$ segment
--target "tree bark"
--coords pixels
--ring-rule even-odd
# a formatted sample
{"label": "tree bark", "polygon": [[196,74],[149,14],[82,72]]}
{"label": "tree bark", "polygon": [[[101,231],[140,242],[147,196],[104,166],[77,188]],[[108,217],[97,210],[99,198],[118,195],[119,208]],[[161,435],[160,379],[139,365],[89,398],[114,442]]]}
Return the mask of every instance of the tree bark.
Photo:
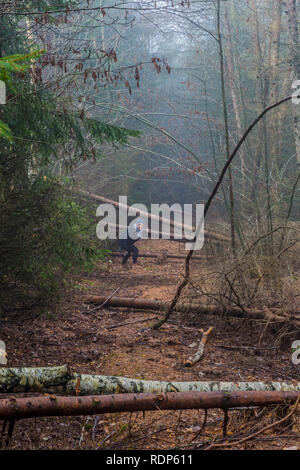
{"label": "tree bark", "polygon": [[[165,311],[168,309],[170,303],[157,300],[138,298],[112,297],[107,301],[103,307],[123,307],[146,310]],[[199,304],[181,303],[175,307],[175,311],[180,312],[193,312],[201,314],[214,315],[220,315],[224,312],[222,308],[215,306],[207,306]],[[85,303],[99,304],[100,306],[106,300],[106,296],[90,295],[84,298]],[[245,315],[243,311],[237,308],[232,308],[227,312],[229,316],[234,316],[238,318],[243,318]],[[251,318],[260,318],[264,317],[263,312],[257,311],[251,314]]]}
{"label": "tree bark", "polygon": [[[290,52],[290,71],[291,81],[300,80],[300,63],[299,42],[299,38],[298,27],[299,17],[297,9],[297,5],[296,0],[285,0],[284,3],[287,7],[288,21],[288,29]],[[295,104],[292,106],[294,125],[294,137],[295,141],[296,153],[297,164],[300,165],[300,105]]]}
{"label": "tree bark", "polygon": [[[225,135],[225,141],[226,157],[228,161],[230,158],[230,148],[229,133],[228,116],[226,95],[225,86],[225,71],[224,62],[223,45],[223,41],[221,31],[221,5],[220,0],[217,0],[217,28],[220,62],[221,86],[221,91],[223,110],[224,125]],[[236,251],[235,228],[235,206],[233,186],[233,177],[231,168],[229,165],[228,170],[229,200],[230,206],[230,214],[231,240],[232,250],[235,257],[236,257]]]}
{"label": "tree bark", "polygon": [[207,409],[218,408],[224,409],[281,404],[294,403],[297,399],[299,392],[255,392],[185,392],[175,393],[171,392],[160,394],[152,393],[112,395],[104,396],[67,397],[53,395],[48,397],[17,398],[13,397],[0,400],[0,420],[14,420],[27,418],[51,416],[96,415],[107,413],[126,412],[153,410]]}
{"label": "tree bark", "polygon": [[224,391],[228,392],[251,391],[300,392],[300,382],[216,382],[198,382],[194,381],[190,382],[174,382],[143,380],[124,377],[95,375],[71,373],[67,366],[58,366],[56,367],[26,368],[0,368],[0,393],[32,393],[36,392],[43,393],[63,393],[69,395],[92,395],[130,393],[151,393],[184,392],[194,391],[201,392],[217,392]]}
{"label": "tree bark", "polygon": [[[280,48],[281,27],[282,7],[282,0],[278,0],[274,3],[272,0],[270,3],[270,8],[272,8],[272,19],[270,27],[270,34],[269,57],[268,72],[269,94],[269,103],[276,102],[279,98],[279,82],[281,85],[280,66],[279,68],[280,60],[279,52]],[[272,157],[275,157],[275,165],[279,154],[279,143],[280,141],[278,133],[282,134],[283,130],[279,126],[279,122],[280,114],[279,113],[272,115],[270,121],[270,130],[271,130],[269,138],[270,152]]]}
{"label": "tree bark", "polygon": [[64,366],[31,368],[27,367],[21,368],[0,368],[0,393],[21,392],[43,392],[50,389],[54,390],[58,387],[63,386],[73,377],[67,365],[62,365]]}
{"label": "tree bark", "polygon": [[[243,133],[242,116],[238,94],[236,87],[235,78],[239,74],[236,74],[235,67],[233,49],[234,51],[232,34],[230,21],[229,19],[228,6],[225,6],[225,13],[224,17],[225,21],[225,31],[227,38],[227,47],[225,48],[227,63],[227,69],[229,82],[234,114],[238,139],[239,141]],[[241,167],[242,187],[242,194],[245,194],[245,174],[246,170],[245,165],[245,149],[241,149],[240,154]]]}

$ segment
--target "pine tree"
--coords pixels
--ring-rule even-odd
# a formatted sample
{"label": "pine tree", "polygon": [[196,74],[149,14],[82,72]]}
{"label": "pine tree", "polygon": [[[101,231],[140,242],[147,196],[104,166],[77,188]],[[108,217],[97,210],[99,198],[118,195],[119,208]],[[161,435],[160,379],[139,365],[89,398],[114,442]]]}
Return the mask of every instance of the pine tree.
{"label": "pine tree", "polygon": [[[95,148],[104,144],[123,145],[130,136],[138,136],[137,132],[111,125],[85,115],[61,94],[57,97],[44,83],[36,60],[40,56],[43,61],[43,51],[32,52],[26,34],[17,37],[18,17],[0,15],[1,30],[0,45],[0,78],[7,86],[7,102],[0,107],[0,292],[0,306],[4,309],[44,304],[57,298],[57,293],[66,272],[79,265],[90,266],[95,259],[103,256],[105,250],[97,248],[89,236],[88,228],[91,224],[84,209],[80,208],[69,196],[70,180],[67,173],[82,159],[101,158],[101,152]],[[15,2],[15,9],[49,8],[50,2]],[[6,37],[13,37],[13,41],[6,41]]]}

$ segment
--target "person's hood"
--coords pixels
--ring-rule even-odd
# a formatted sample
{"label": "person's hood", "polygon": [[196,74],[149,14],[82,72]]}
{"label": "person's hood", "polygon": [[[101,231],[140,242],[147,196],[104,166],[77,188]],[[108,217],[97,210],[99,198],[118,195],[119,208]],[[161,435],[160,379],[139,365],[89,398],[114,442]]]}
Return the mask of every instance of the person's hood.
{"label": "person's hood", "polygon": [[137,231],[137,227],[140,223],[143,227],[144,224],[142,220],[138,220],[134,225],[135,230]]}

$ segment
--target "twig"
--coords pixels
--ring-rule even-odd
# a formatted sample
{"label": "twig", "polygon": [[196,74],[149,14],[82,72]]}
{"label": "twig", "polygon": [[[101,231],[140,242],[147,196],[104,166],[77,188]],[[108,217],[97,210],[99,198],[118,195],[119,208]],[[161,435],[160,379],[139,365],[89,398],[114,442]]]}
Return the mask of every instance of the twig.
{"label": "twig", "polygon": [[223,437],[226,437],[227,435],[227,430],[229,419],[228,413],[228,409],[224,409],[224,411],[223,409],[224,413],[223,430]]}
{"label": "twig", "polygon": [[200,435],[203,431],[206,425],[207,421],[208,413],[208,409],[205,409],[204,412],[204,417],[202,425],[200,429],[196,435],[192,440],[191,442],[195,441]]}
{"label": "twig", "polygon": [[273,368],[266,368],[259,365],[255,367],[265,371],[270,372],[275,375],[280,376],[282,378],[290,380],[296,380],[296,379],[286,374],[280,372]]}
{"label": "twig", "polygon": [[0,449],[2,446],[2,441],[4,437],[5,433],[6,426],[8,421],[6,420],[3,421],[3,422],[1,434],[0,443]]}
{"label": "twig", "polygon": [[116,433],[116,430],[114,430],[104,438],[100,443],[100,444],[97,445],[98,448],[102,446],[106,441]]}
{"label": "twig", "polygon": [[84,422],[81,428],[81,433],[79,441],[79,447],[80,447],[84,437],[84,432],[86,428],[86,425],[90,418],[90,416],[88,416],[84,421]]}
{"label": "twig", "polygon": [[6,447],[8,447],[11,441],[14,429],[15,423],[15,419],[11,419],[9,422],[9,426],[6,441]]}
{"label": "twig", "polygon": [[146,439],[147,438],[153,435],[164,431],[168,429],[169,428],[165,427],[160,429],[143,436],[133,440],[130,441],[126,444],[131,444],[140,440]]}
{"label": "twig", "polygon": [[95,440],[95,436],[96,428],[98,424],[99,418],[99,416],[96,416],[94,420],[94,423],[92,431],[92,438],[93,442]]}
{"label": "twig", "polygon": [[120,290],[120,287],[118,287],[100,306],[98,306],[91,310],[87,310],[87,311],[81,313],[91,314],[95,311],[99,309],[105,305],[113,296],[114,294]]}
{"label": "twig", "polygon": [[284,422],[290,418],[295,412],[297,410],[300,398],[300,394],[299,394],[297,399],[295,405],[290,413],[285,417],[267,426],[253,434],[244,438],[234,442],[228,443],[213,444],[206,448],[205,450],[209,450],[214,447],[219,447],[217,448],[224,447],[230,447],[236,445],[238,445],[251,439],[271,428],[276,426]]}

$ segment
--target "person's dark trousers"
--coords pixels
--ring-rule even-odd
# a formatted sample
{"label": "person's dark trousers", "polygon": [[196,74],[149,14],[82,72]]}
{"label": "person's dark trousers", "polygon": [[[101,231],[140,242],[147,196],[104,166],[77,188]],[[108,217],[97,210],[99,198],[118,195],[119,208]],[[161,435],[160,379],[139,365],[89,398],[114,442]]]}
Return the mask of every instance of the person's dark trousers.
{"label": "person's dark trousers", "polygon": [[132,253],[133,263],[135,264],[137,262],[138,256],[138,248],[134,245],[132,245],[130,253]]}
{"label": "person's dark trousers", "polygon": [[132,254],[133,262],[134,263],[136,263],[138,258],[138,249],[132,243],[129,247],[128,244],[127,245],[126,240],[119,240],[119,246],[121,250],[124,250],[128,252],[123,256],[122,263],[124,266]]}

